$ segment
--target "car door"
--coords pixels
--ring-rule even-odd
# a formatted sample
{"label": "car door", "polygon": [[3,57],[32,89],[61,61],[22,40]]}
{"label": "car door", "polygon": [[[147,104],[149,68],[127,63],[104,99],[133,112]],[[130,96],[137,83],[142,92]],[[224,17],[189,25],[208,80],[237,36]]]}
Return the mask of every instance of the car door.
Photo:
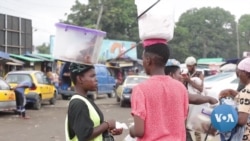
{"label": "car door", "polygon": [[46,98],[53,98],[54,94],[54,86],[50,81],[48,77],[46,75],[42,74],[43,80],[43,84],[45,85],[46,91]]}
{"label": "car door", "polygon": [[96,76],[98,83],[98,93],[105,93],[105,85],[107,82],[106,75],[108,74],[106,74],[104,69],[102,69],[104,68],[100,66],[96,66],[95,71],[96,69]]}
{"label": "car door", "polygon": [[115,79],[111,74],[111,72],[106,68],[105,68],[107,75],[107,83],[108,93],[112,93],[114,89],[116,84]]}
{"label": "car door", "polygon": [[35,77],[37,81],[38,85],[37,87],[38,87],[40,92],[42,96],[42,99],[47,99],[48,97],[48,89],[47,85],[44,84],[44,82],[43,73],[39,72],[37,72],[36,74],[35,72]]}
{"label": "car door", "polygon": [[10,86],[2,79],[0,79],[0,110],[3,109],[12,109],[16,107],[16,104],[14,91],[10,90]]}

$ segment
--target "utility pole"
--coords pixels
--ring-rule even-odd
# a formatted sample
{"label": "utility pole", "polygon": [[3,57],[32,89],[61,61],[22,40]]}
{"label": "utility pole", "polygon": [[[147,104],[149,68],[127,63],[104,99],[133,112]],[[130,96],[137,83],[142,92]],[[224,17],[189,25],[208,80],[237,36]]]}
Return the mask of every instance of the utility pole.
{"label": "utility pole", "polygon": [[236,30],[237,44],[237,58],[240,58],[240,50],[239,37],[239,28],[238,30],[239,26],[238,28],[238,22],[236,22]]}
{"label": "utility pole", "polygon": [[100,28],[99,27],[102,16],[104,4],[104,0],[98,0],[98,5],[99,3],[100,8],[98,16],[96,25],[96,29]]}

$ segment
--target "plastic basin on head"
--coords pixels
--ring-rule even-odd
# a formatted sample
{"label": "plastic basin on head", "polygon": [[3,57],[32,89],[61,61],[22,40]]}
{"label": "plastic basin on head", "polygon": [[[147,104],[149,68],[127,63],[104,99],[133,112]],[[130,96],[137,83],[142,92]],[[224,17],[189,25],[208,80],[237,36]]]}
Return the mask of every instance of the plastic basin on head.
{"label": "plastic basin on head", "polygon": [[60,23],[57,23],[56,26],[55,46],[53,49],[53,57],[56,59],[69,62],[73,62],[83,64],[88,64],[89,62],[93,63],[97,63],[98,61],[98,57],[100,52],[101,46],[103,39],[106,35],[106,32],[105,32],[98,30],[82,27]]}

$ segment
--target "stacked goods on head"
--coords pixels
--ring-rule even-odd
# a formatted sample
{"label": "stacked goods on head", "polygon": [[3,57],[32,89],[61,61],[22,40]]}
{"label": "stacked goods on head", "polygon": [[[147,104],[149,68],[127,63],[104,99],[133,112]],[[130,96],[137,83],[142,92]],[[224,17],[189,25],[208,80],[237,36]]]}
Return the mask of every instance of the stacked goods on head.
{"label": "stacked goods on head", "polygon": [[53,50],[53,57],[59,60],[70,62],[72,62],[82,64],[97,63],[98,61],[98,57],[100,52],[101,46],[103,39],[106,35],[106,32],[101,31],[82,27],[70,25],[59,23],[56,24],[56,28],[55,46]]}
{"label": "stacked goods on head", "polygon": [[138,21],[139,27],[139,31],[140,39],[144,41],[144,40],[151,39],[164,39],[168,41],[169,41],[173,38],[174,30],[174,1],[172,0],[135,0],[135,4],[137,5]]}

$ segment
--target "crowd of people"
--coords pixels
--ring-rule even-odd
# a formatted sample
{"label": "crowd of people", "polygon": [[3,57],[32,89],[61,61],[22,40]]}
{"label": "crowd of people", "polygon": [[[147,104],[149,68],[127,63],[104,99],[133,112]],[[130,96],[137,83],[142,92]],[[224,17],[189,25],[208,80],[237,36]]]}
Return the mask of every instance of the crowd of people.
{"label": "crowd of people", "polygon": [[[168,45],[163,43],[157,43],[148,46],[144,46],[143,59],[143,66],[146,73],[150,78],[134,87],[132,92],[131,107],[131,114],[134,120],[134,125],[129,129],[131,137],[135,138],[139,141],[167,140],[184,141],[191,141],[192,139],[190,134],[186,127],[186,120],[188,116],[189,104],[200,104],[207,103],[214,104],[218,103],[217,99],[205,95],[203,83],[204,77],[202,73],[196,70],[196,59],[193,57],[188,57],[185,62],[189,72],[182,73],[178,64],[173,63],[166,66],[170,53]],[[95,91],[97,88],[97,80],[96,82],[94,67],[91,65],[78,64],[72,63],[69,67],[70,76],[74,84],[77,94],[72,97],[69,104],[65,125],[65,132],[67,140],[78,141],[88,140],[101,141],[106,139],[111,140],[112,135],[121,135],[124,129],[118,129],[116,128],[114,119],[106,120],[97,105],[90,99],[86,95],[88,91]],[[248,120],[250,107],[246,100],[250,100],[249,94],[250,90],[250,58],[244,58],[239,64],[236,71],[241,83],[245,86],[240,92],[229,90],[222,91],[219,98],[223,97],[228,93],[233,93],[234,100],[241,99],[238,101],[238,112],[239,118],[238,125],[243,127],[247,130],[244,130],[245,134],[237,140],[250,140],[248,136],[249,130],[248,124],[250,120]],[[195,135],[195,141],[201,141],[201,136],[198,132]]]}

